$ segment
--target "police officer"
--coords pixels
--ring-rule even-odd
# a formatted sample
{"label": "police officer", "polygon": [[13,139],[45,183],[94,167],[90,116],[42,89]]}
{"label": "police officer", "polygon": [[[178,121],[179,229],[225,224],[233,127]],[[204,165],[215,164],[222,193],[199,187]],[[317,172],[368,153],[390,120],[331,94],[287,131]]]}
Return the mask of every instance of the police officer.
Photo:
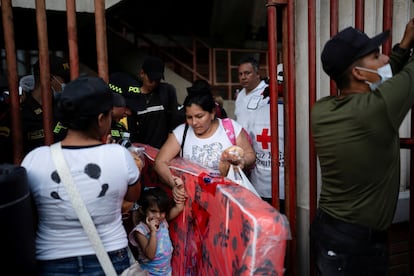
{"label": "police officer", "polygon": [[[31,150],[39,146],[44,145],[44,138],[45,136],[43,124],[43,116],[42,93],[40,82],[40,73],[39,60],[33,66],[33,74],[35,81],[35,85],[33,90],[31,93],[27,93],[26,98],[21,106],[21,107],[24,153],[26,154]],[[69,63],[64,58],[53,55],[49,55],[50,77],[50,85],[51,87],[50,96],[54,98],[58,97],[60,92],[62,92],[65,83],[70,82],[70,74]],[[66,136],[66,129],[55,120],[53,122],[54,141],[60,141]]]}

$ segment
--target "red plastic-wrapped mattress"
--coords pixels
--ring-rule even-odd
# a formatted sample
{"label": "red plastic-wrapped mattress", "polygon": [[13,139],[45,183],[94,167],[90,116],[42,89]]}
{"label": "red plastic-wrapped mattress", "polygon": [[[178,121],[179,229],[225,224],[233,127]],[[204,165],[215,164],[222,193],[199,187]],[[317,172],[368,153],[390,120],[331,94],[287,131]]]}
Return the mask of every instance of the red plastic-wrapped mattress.
{"label": "red plastic-wrapped mattress", "polygon": [[[283,275],[286,246],[286,240],[290,238],[289,224],[285,216],[281,214],[274,208],[251,192],[226,178],[218,177],[210,177],[209,171],[193,163],[177,157],[171,164],[170,168],[174,174],[182,177],[189,196],[183,213],[170,223],[170,233],[174,248],[172,261],[173,269],[173,275]],[[147,186],[160,185],[155,173],[152,169],[153,161],[158,151],[146,145],[138,144],[145,147],[146,165],[143,174],[143,184]]]}

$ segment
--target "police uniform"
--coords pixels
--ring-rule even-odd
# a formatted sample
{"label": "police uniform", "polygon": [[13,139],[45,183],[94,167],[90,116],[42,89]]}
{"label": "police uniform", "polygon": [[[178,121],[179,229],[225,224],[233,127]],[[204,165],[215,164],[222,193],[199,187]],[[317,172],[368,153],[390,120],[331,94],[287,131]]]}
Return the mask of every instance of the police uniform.
{"label": "police uniform", "polygon": [[[25,100],[22,104],[21,111],[22,126],[23,134],[24,153],[27,153],[36,147],[44,145],[44,140],[45,136],[43,124],[43,110],[42,105],[35,100],[30,93],[28,93]],[[55,142],[63,139],[66,135],[67,129],[61,123],[54,120],[52,129]]]}

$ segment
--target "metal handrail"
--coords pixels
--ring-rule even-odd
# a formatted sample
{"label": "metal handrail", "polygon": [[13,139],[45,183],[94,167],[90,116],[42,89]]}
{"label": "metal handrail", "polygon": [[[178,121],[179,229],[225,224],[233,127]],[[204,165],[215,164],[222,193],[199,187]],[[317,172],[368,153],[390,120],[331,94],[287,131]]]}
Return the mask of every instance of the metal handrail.
{"label": "metal handrail", "polygon": [[[261,68],[265,76],[268,76],[269,69],[268,66],[268,50],[248,49],[226,48],[213,48],[207,43],[201,39],[190,34],[191,40],[191,46],[186,45],[172,36],[164,34],[162,37],[169,41],[175,46],[171,47],[184,53],[180,55],[189,55],[190,62],[183,61],[183,57],[170,52],[168,47],[163,47],[147,34],[135,31],[133,27],[122,19],[117,22],[121,25],[122,31],[118,32],[109,26],[107,27],[125,39],[130,41],[129,35],[133,35],[132,43],[138,48],[149,47],[153,50],[155,49],[165,60],[174,64],[172,70],[191,82],[197,79],[202,79],[206,80],[217,90],[223,89],[221,95],[228,99],[234,99],[233,90],[240,87],[238,80],[233,73],[237,69],[238,65],[234,57],[243,54],[257,54],[266,56],[262,60]],[[225,67],[220,71],[218,63],[219,57],[224,58]],[[207,52],[207,57],[204,56],[204,60],[207,60],[207,63],[202,63],[198,57],[203,51]],[[201,65],[206,65],[207,69],[203,71],[197,68]],[[190,74],[186,75],[175,68],[183,69]],[[218,77],[220,72],[225,72],[225,74]],[[225,55],[220,55],[223,51]]]}

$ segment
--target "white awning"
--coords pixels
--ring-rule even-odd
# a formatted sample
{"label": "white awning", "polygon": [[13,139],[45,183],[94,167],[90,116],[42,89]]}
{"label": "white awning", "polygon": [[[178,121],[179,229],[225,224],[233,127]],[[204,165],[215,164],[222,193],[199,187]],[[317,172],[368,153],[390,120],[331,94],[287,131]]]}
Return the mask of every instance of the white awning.
{"label": "white awning", "polygon": [[[76,12],[85,12],[94,13],[94,0],[76,0]],[[45,0],[47,10],[51,10],[64,11],[66,10],[66,0]],[[28,8],[35,9],[35,0],[12,0],[12,7]],[[123,0],[105,0],[105,8],[107,9]]]}

